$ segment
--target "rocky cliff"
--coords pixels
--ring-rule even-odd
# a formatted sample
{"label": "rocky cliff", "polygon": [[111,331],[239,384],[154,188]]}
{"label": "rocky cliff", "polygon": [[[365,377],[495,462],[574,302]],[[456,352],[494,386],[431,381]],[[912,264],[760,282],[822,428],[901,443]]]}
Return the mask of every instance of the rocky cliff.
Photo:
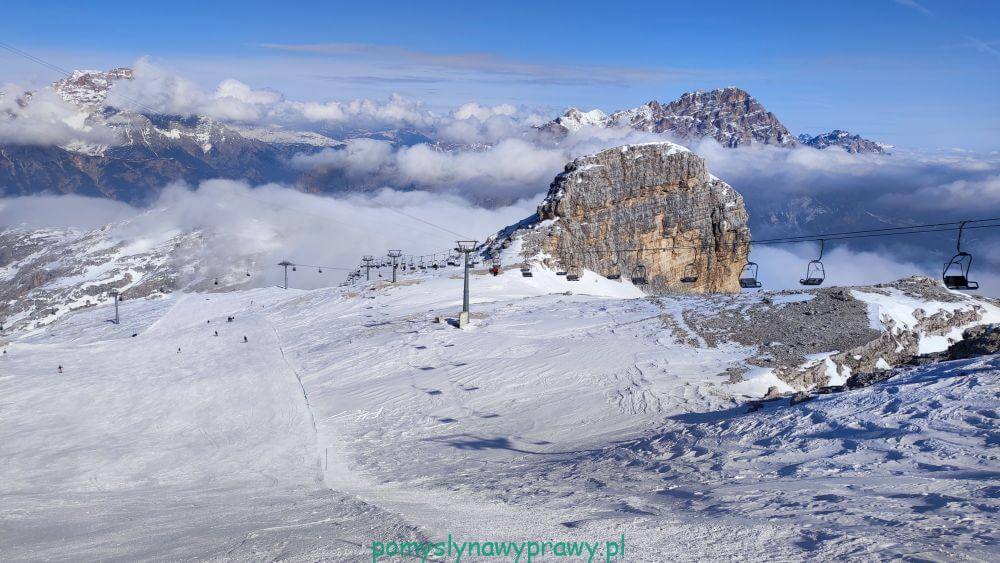
{"label": "rocky cliff", "polygon": [[[704,160],[677,144],[663,142],[619,147],[574,160],[555,178],[536,216],[506,230],[490,241],[492,250],[519,239],[523,260],[538,260],[551,267],[573,274],[585,269],[607,276],[645,277],[650,291],[738,292],[738,276],[745,262],[745,241],[749,239],[748,218],[742,198],[731,186],[709,174]],[[683,278],[696,278],[684,283]]]}

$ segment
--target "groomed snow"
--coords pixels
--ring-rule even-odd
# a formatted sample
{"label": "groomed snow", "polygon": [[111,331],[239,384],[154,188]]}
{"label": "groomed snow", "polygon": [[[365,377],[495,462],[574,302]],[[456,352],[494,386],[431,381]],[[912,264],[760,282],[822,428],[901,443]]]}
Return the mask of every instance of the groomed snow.
{"label": "groomed snow", "polygon": [[631,561],[767,559],[991,559],[998,477],[995,431],[1000,375],[996,357],[920,368],[870,389],[818,398],[793,408],[777,401],[749,414],[743,396],[760,397],[772,384],[789,391],[769,370],[756,370],[742,383],[728,384],[730,370],[743,368],[752,350],[732,343],[709,348],[685,327],[683,311],[705,305],[694,297],[647,298],[627,281],[611,281],[587,272],[575,283],[536,264],[529,279],[514,266],[496,278],[480,271],[472,279],[472,327],[462,330],[434,318],[455,316],[462,302],[460,269],[404,276],[399,284],[300,291],[273,288],[122,302],[122,325],[108,324],[109,307],[84,310],[8,345],[0,374],[0,560],[73,559],[363,560],[372,540],[439,538],[495,539],[604,539],[627,535]]}

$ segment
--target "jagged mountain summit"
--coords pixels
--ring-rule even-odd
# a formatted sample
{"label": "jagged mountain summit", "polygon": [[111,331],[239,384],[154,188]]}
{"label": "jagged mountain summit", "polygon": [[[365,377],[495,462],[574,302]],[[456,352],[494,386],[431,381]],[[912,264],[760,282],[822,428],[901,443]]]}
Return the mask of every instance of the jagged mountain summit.
{"label": "jagged mountain summit", "polygon": [[681,142],[688,142],[710,137],[729,148],[752,144],[774,145],[789,148],[801,145],[822,149],[836,145],[851,153],[868,153],[885,154],[892,147],[839,129],[816,136],[802,134],[795,138],[775,115],[767,110],[759,101],[745,91],[734,86],[712,90],[685,93],[679,98],[666,104],[654,100],[635,108],[616,111],[609,115],[598,109],[586,111],[571,107],[566,113],[538,128],[558,138],[587,126],[600,128],[623,127],[645,132],[665,134]]}
{"label": "jagged mountain summit", "polygon": [[103,109],[110,89],[117,81],[134,79],[134,70],[124,67],[120,67],[108,71],[86,70],[74,70],[70,76],[53,84],[53,90],[60,95],[63,99],[91,112],[97,112]]}
{"label": "jagged mountain summit", "polygon": [[709,173],[704,160],[682,146],[667,142],[617,147],[573,160],[554,180],[536,215],[495,235],[488,243],[491,255],[517,244],[521,261],[541,263],[574,276],[588,270],[608,277],[634,279],[652,291],[739,292],[738,278],[745,261],[745,243],[750,237],[743,197],[730,186]]}
{"label": "jagged mountain summit", "polygon": [[887,154],[893,146],[864,138],[857,134],[852,134],[847,131],[836,129],[829,132],[813,136],[801,133],[798,137],[799,141],[804,145],[819,149],[824,149],[830,147],[839,147],[849,153],[855,154],[862,153]]}
{"label": "jagged mountain summit", "polygon": [[599,109],[585,112],[572,108],[561,116],[539,128],[559,136],[578,129],[584,125],[600,127],[628,127],[639,131],[668,134],[679,141],[689,141],[711,136],[724,146],[733,147],[756,143],[791,147],[796,145],[797,141],[784,125],[755,98],[742,89],[729,87],[706,91],[697,91],[684,94],[677,100],[664,104],[654,100],[635,108],[616,111],[610,115],[605,115]]}

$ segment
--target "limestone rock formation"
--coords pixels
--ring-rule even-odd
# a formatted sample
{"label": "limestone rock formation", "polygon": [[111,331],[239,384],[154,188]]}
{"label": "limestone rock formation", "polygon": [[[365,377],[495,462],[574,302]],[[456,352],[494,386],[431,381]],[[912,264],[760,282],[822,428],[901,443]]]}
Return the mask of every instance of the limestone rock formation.
{"label": "limestone rock formation", "polygon": [[[523,259],[537,259],[554,268],[578,274],[583,268],[606,276],[645,277],[651,291],[738,292],[738,278],[746,259],[746,242],[749,238],[748,219],[741,194],[709,173],[703,159],[677,144],[662,142],[613,148],[574,160],[555,178],[535,217],[502,232],[494,243],[521,238]],[[682,278],[697,278],[683,283]]]}

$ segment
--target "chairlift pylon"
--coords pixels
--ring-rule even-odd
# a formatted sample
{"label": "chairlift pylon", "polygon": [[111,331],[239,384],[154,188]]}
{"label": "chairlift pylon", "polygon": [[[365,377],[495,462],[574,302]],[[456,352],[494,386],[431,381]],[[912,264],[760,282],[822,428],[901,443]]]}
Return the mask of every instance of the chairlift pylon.
{"label": "chairlift pylon", "polygon": [[945,264],[942,275],[943,281],[946,287],[953,290],[977,290],[979,286],[978,282],[968,280],[968,275],[971,267],[973,256],[969,253],[961,250],[961,239],[966,221],[962,221],[960,224],[956,248],[957,253]]}
{"label": "chairlift pylon", "polygon": [[820,253],[818,258],[807,263],[807,270],[805,278],[800,279],[800,284],[807,286],[819,286],[825,281],[825,268],[821,260],[823,256],[825,244],[824,240],[820,238]]}

